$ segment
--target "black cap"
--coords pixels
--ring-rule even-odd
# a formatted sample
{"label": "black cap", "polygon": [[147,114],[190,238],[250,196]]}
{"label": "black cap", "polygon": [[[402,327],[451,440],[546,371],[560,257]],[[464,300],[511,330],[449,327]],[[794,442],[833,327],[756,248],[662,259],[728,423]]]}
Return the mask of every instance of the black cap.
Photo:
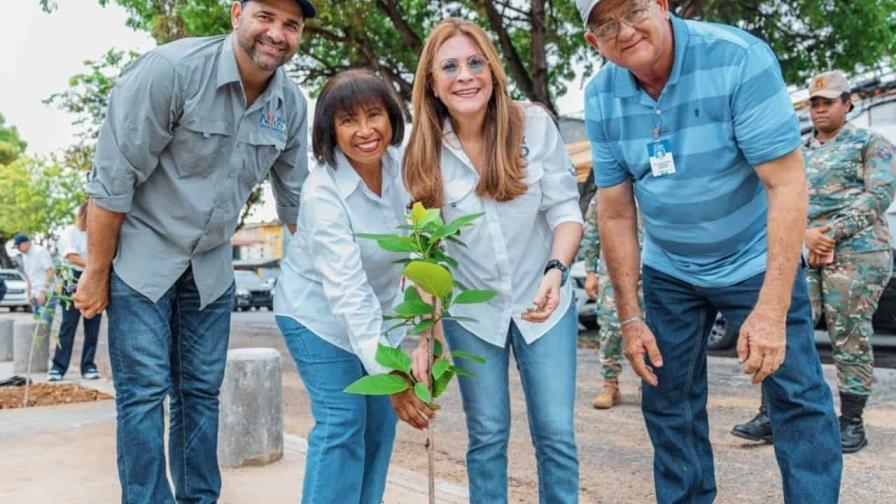
{"label": "black cap", "polygon": [[[316,9],[312,2],[308,0],[296,0],[302,10],[305,19],[312,18],[316,16]],[[252,0],[240,0],[240,3],[243,4]]]}

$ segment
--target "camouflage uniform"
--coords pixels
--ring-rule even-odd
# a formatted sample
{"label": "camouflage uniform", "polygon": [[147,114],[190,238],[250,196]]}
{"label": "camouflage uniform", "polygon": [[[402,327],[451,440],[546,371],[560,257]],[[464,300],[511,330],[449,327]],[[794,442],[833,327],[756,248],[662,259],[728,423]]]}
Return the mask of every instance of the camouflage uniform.
{"label": "camouflage uniform", "polygon": [[812,136],[804,145],[803,151],[810,188],[809,211],[809,228],[818,228],[831,223],[832,228],[827,234],[836,241],[833,263],[808,270],[807,277],[815,322],[824,313],[833,348],[840,392],[864,396],[870,395],[873,378],[873,356],[870,338],[873,333],[872,318],[883,290],[890,278],[892,266],[891,248],[885,212],[892,200],[896,184],[896,163],[892,145],[880,136],[847,123],[838,133],[836,138],[822,144]]}
{"label": "camouflage uniform", "polygon": [[[599,332],[600,359],[602,367],[602,376],[608,380],[617,378],[621,374],[624,357],[622,351],[622,339],[621,330],[615,306],[614,293],[605,261],[600,256],[600,238],[596,218],[597,193],[595,193],[586,211],[583,236],[577,259],[584,261],[586,273],[597,273],[598,283],[596,310],[598,323],[600,327]],[[639,242],[642,233],[639,222]]]}

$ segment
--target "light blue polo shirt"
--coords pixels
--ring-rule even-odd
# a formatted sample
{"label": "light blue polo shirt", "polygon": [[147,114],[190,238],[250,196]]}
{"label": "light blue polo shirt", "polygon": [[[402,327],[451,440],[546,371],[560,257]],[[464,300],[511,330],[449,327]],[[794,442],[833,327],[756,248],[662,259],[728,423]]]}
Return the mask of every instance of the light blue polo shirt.
{"label": "light blue polo shirt", "polygon": [[[585,94],[585,117],[592,148],[596,185],[607,188],[631,179],[646,228],[642,258],[645,265],[702,288],[730,286],[765,271],[767,259],[767,194],[753,167],[792,152],[800,147],[800,129],[775,56],[765,43],[743,31],[729,26],[677,19],[672,17],[675,59],[669,80],[657,101],[639,87],[631,72],[610,62],[589,82]],[[647,148],[658,140],[667,141],[676,167],[674,174],[653,176]]]}

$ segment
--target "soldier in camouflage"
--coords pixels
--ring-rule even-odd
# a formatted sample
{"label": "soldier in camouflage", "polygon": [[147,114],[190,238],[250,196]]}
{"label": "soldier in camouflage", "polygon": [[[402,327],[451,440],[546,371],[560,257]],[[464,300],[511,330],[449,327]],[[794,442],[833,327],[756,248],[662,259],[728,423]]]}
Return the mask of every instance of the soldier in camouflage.
{"label": "soldier in camouflage", "polygon": [[592,401],[592,406],[597,409],[607,409],[621,402],[621,392],[619,386],[619,378],[624,360],[622,349],[622,336],[615,305],[613,290],[605,262],[600,256],[600,238],[596,218],[597,196],[596,192],[586,210],[583,236],[577,260],[584,261],[586,273],[585,290],[590,299],[596,299],[596,311],[599,328],[599,349],[604,383],[602,389]]}
{"label": "soldier in camouflage", "polygon": [[848,81],[841,72],[827,72],[813,78],[810,85],[811,116],[815,130],[803,147],[807,176],[810,187],[809,220],[806,238],[809,268],[807,278],[815,322],[824,315],[832,344],[841,401],[840,429],[843,453],[853,453],[867,445],[862,419],[862,413],[873,384],[872,319],[881,295],[891,275],[893,260],[885,212],[892,201],[896,184],[896,159],[892,145],[879,135],[846,123],[846,115],[852,108]]}

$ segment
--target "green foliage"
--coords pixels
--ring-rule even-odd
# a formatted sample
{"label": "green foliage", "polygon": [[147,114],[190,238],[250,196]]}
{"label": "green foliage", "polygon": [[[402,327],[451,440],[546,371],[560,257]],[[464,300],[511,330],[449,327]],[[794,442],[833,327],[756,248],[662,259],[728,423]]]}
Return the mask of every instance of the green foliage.
{"label": "green foliage", "polygon": [[377,374],[366,376],[356,381],[347,387],[344,391],[348,393],[364,395],[389,395],[399,393],[408,389],[409,385],[405,378],[396,374]]}
{"label": "green foliage", "polygon": [[0,192],[3,196],[0,205],[0,237],[7,238],[20,231],[38,235],[47,235],[54,227],[70,222],[73,210],[84,198],[81,181],[83,175],[74,170],[66,167],[57,161],[24,157],[21,157],[9,164],[0,164]]}
{"label": "green foliage", "polygon": [[[432,336],[432,330],[440,320],[453,317],[442,315],[455,303],[473,304],[487,301],[496,295],[492,290],[465,289],[455,296],[455,284],[451,270],[458,264],[442,251],[445,240],[456,240],[463,227],[478,219],[482,214],[463,216],[447,224],[443,222],[438,209],[426,209],[421,203],[415,203],[407,217],[408,224],[399,227],[410,232],[406,235],[376,234],[356,234],[360,238],[375,240],[384,250],[411,253],[402,275],[413,283],[404,289],[403,301],[384,319],[400,321],[385,332],[404,327],[411,334],[421,334],[428,340],[433,364],[430,369],[432,389],[417,380],[411,371],[412,359],[399,349],[379,344],[376,355],[377,362],[390,370],[389,376],[398,376],[411,387],[418,398],[428,404],[443,393],[454,375],[474,376],[465,370],[455,367],[443,351],[441,343]],[[346,392],[364,394],[383,394],[391,386],[397,389],[396,381],[371,380],[371,375],[357,381],[345,389]],[[484,358],[462,351],[450,354],[479,364],[485,363]],[[425,300],[420,291],[428,294]]]}
{"label": "green foliage", "polygon": [[16,127],[12,125],[6,125],[6,121],[4,116],[0,113],[0,165],[9,164],[24,154],[27,144],[20,136]]}

